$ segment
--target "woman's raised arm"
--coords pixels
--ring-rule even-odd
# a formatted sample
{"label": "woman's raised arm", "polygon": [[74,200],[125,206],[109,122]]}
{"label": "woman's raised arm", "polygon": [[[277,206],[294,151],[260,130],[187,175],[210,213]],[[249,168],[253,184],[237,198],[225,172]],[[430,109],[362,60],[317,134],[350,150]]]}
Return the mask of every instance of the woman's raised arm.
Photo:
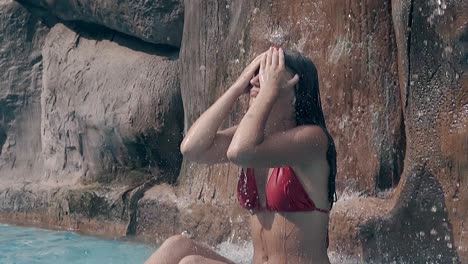
{"label": "woman's raised arm", "polygon": [[232,138],[236,130],[237,125],[221,131],[218,130],[223,121],[229,113],[237,100],[240,96],[248,91],[249,83],[255,72],[259,68],[260,64],[261,55],[256,58],[247,66],[234,84],[209,108],[199,117],[191,127],[185,136],[181,145],[180,149],[184,157],[192,161],[200,163],[206,163],[210,164],[228,162],[226,153]]}

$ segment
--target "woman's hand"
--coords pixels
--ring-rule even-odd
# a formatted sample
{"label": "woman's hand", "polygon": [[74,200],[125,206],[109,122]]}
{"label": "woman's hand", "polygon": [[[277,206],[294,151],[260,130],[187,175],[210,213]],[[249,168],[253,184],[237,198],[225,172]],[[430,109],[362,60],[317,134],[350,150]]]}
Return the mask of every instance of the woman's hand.
{"label": "woman's hand", "polygon": [[285,64],[284,53],[282,49],[270,48],[262,58],[260,65],[260,87],[261,91],[270,92],[276,95],[280,94],[284,90],[292,89],[299,82],[299,77],[296,73],[292,78],[289,78],[286,69]]}
{"label": "woman's hand", "polygon": [[251,86],[250,84],[250,80],[255,76],[255,72],[259,69],[260,65],[260,63],[265,54],[266,53],[263,53],[259,55],[246,67],[233,85],[232,87],[237,90],[238,90],[239,94],[244,94],[249,92]]}

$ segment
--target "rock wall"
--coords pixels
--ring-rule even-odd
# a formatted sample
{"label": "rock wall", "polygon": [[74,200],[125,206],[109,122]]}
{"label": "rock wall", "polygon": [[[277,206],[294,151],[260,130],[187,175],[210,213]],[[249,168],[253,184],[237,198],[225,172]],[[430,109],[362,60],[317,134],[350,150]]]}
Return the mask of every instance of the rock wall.
{"label": "rock wall", "polygon": [[177,168],[181,158],[177,150],[181,140],[182,120],[182,112],[179,88],[177,53],[158,50],[152,46],[104,29],[99,29],[99,33],[93,34],[82,32],[79,24],[74,31],[62,24],[57,24],[50,30],[43,48],[44,64],[43,78],[44,86],[41,97],[42,107],[42,141],[45,170],[45,177],[72,183],[79,181],[90,183],[97,182],[110,182],[120,179],[127,182],[131,179],[131,184],[141,182],[156,174],[165,173],[174,179],[179,172]]}
{"label": "rock wall", "polygon": [[[212,245],[225,241],[241,241],[249,238],[246,214],[237,204],[234,193],[238,168],[232,165],[201,166],[181,159],[178,147],[184,130],[227,89],[251,58],[273,44],[302,51],[312,58],[319,70],[322,100],[328,127],[335,140],[338,153],[338,186],[340,197],[333,210],[330,223],[331,253],[356,256],[362,261],[419,263],[423,262],[446,263],[468,262],[467,219],[468,103],[466,69],[467,5],[464,1],[380,0],[353,1],[192,1],[124,1],[119,5],[109,1],[23,1],[0,0],[0,107],[0,182],[0,221],[75,229],[114,236],[133,235],[150,242],[158,242],[171,235],[183,232]],[[246,98],[242,98],[223,127],[237,123],[246,109]]]}
{"label": "rock wall", "polygon": [[[366,260],[407,262],[464,263],[467,258],[466,238],[467,198],[464,194],[468,188],[467,178],[468,146],[467,128],[468,116],[467,106],[466,51],[466,41],[467,31],[464,12],[468,9],[468,5],[459,1],[392,1],[392,14],[398,51],[399,83],[402,97],[406,136],[405,165],[400,182],[394,191],[386,194],[387,199],[365,198],[352,198],[338,203],[332,216],[332,240],[341,240],[341,245],[335,245],[338,250],[350,249],[358,241],[362,248],[352,253],[361,255]],[[370,214],[368,208],[374,208]]]}
{"label": "rock wall", "polygon": [[134,36],[151,43],[171,45],[171,46],[180,47],[183,27],[183,2],[179,0],[135,1],[104,1],[80,0],[76,1],[68,0],[42,0],[38,1],[30,0],[19,0],[19,2],[28,7],[33,12],[40,15],[44,19],[48,21],[79,21],[89,23],[93,25],[101,25],[119,32]]}
{"label": "rock wall", "polygon": [[0,4],[0,155],[0,178],[3,184],[13,183],[23,181],[38,174],[42,166],[40,137],[40,114],[41,110],[40,99],[42,84],[42,56],[41,51],[48,28],[43,25],[23,8],[14,2],[2,0]]}

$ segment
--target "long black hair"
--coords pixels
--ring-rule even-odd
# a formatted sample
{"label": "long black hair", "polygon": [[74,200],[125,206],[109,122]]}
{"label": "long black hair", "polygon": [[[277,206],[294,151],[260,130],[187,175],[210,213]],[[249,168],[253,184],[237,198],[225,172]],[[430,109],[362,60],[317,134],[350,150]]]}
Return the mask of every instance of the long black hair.
{"label": "long black hair", "polygon": [[324,116],[321,104],[319,85],[317,69],[314,64],[310,59],[298,52],[284,49],[285,65],[295,73],[299,75],[299,82],[295,92],[296,97],[295,106],[295,116],[297,125],[316,125],[321,127],[327,135],[328,140],[327,161],[330,168],[330,172],[328,180],[328,198],[332,206],[336,199],[336,183],[335,185],[337,171],[336,158],[336,149],[333,139],[327,130]]}

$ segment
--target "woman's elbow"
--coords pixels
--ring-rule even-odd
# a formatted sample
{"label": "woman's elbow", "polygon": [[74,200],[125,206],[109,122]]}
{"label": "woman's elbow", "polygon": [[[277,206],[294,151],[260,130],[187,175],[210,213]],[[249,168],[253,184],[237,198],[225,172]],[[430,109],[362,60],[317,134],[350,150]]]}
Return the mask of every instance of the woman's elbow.
{"label": "woman's elbow", "polygon": [[229,161],[232,161],[230,162],[237,163],[234,161],[236,161],[238,157],[238,153],[237,150],[236,150],[232,148],[228,148],[226,155]]}
{"label": "woman's elbow", "polygon": [[190,149],[188,148],[187,143],[185,140],[183,140],[180,146],[180,151],[184,156],[188,153]]}
{"label": "woman's elbow", "polygon": [[248,152],[235,147],[230,147],[227,152],[226,154],[229,161],[237,165],[241,166],[245,165],[246,161],[250,160],[249,159],[248,156],[249,156]]}
{"label": "woman's elbow", "polygon": [[187,143],[186,141],[183,141],[180,146],[180,152],[182,153],[183,157],[187,159],[188,160],[193,161],[193,160],[197,155],[197,153],[195,153],[195,149],[188,144]]}

